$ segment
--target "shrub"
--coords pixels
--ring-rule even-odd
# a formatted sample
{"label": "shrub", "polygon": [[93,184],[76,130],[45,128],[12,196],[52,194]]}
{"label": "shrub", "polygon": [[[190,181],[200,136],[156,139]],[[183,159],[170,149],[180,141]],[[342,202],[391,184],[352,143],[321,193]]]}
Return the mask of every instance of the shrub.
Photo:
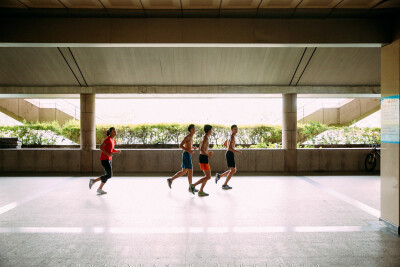
{"label": "shrub", "polygon": [[[96,143],[98,144],[102,142],[106,136],[106,131],[111,127],[115,127],[118,133],[116,140],[118,144],[178,144],[188,133],[187,128],[187,124],[179,124],[175,123],[165,124],[156,124],[122,125],[100,124],[96,125]],[[337,144],[341,143],[352,144],[365,144],[380,143],[380,128],[335,127],[331,127],[317,122],[311,122],[304,124],[298,124],[298,142],[302,143],[308,140],[307,145],[318,144]],[[24,145],[49,145],[56,144],[62,139],[68,139],[78,144],[80,143],[80,122],[76,120],[70,120],[61,127],[57,122],[41,123],[26,123],[20,126],[0,126],[0,137],[19,137]],[[250,148],[281,148],[282,127],[269,125],[239,125],[239,131],[237,137],[237,145],[244,144],[251,145]],[[219,125],[213,125],[213,132],[210,142],[217,148],[222,148],[231,131],[229,126]],[[197,125],[194,140],[194,144],[199,144],[204,131],[202,125]]]}
{"label": "shrub", "polygon": [[297,138],[299,142],[303,142],[307,140],[311,140],[312,143],[314,143],[314,138],[318,135],[329,129],[330,128],[326,125],[319,122],[315,122],[311,121],[310,122],[303,124],[298,124],[297,127],[298,129],[297,134]]}
{"label": "shrub", "polygon": [[58,122],[43,123],[28,123],[26,121],[24,125],[12,126],[0,126],[0,137],[13,137],[20,138],[23,145],[52,145],[56,144],[59,140],[64,138],[60,136],[60,127]]}

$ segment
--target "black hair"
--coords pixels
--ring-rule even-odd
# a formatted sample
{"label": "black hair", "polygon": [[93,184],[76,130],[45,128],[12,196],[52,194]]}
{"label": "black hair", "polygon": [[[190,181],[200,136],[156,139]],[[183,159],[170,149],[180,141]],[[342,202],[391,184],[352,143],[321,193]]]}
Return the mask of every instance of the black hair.
{"label": "black hair", "polygon": [[195,126],[194,124],[190,124],[188,127],[188,131],[190,132],[192,128],[196,127]]}
{"label": "black hair", "polygon": [[207,124],[204,126],[204,130],[206,134],[207,133],[212,129],[212,126]]}
{"label": "black hair", "polygon": [[115,127],[110,127],[108,131],[107,129],[107,134],[106,132],[107,136],[111,136],[110,135],[113,129],[114,131],[115,129]]}
{"label": "black hair", "polygon": [[234,124],[234,125],[231,126],[231,130],[236,127],[238,126]]}

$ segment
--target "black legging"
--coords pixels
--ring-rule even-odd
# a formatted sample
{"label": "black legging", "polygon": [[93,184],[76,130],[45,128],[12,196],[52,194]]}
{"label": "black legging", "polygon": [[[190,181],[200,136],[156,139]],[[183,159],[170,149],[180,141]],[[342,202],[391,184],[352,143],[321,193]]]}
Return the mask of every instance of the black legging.
{"label": "black legging", "polygon": [[111,178],[113,173],[112,172],[112,161],[108,160],[101,160],[101,163],[104,168],[106,173],[102,176],[100,177],[102,182],[104,183],[108,182],[106,181]]}

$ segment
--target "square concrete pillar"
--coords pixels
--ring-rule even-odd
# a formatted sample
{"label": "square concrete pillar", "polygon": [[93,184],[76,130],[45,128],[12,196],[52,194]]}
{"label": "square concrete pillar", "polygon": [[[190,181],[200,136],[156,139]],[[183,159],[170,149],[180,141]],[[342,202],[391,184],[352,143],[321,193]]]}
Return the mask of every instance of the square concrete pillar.
{"label": "square concrete pillar", "polygon": [[81,94],[80,99],[81,108],[80,125],[80,137],[81,159],[80,163],[81,165],[81,172],[86,173],[93,172],[93,151],[96,147],[96,136],[95,113],[95,94]]}
{"label": "square concrete pillar", "polygon": [[400,135],[399,131],[400,127],[400,112],[399,110],[400,92],[400,20],[398,19],[395,26],[394,38],[392,43],[381,48],[381,128],[382,154],[381,163],[381,219],[388,223],[400,236],[400,189],[399,185],[400,181]]}
{"label": "square concrete pillar", "polygon": [[282,138],[282,147],[285,151],[284,162],[284,171],[297,171],[297,94],[283,94],[282,97],[283,104]]}

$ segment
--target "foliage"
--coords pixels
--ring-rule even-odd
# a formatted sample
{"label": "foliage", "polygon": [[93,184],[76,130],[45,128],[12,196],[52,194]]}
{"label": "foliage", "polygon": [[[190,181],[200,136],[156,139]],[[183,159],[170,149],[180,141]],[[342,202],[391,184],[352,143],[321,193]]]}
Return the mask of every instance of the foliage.
{"label": "foliage", "polygon": [[282,144],[280,143],[274,143],[268,142],[270,143],[259,143],[255,145],[251,145],[250,148],[263,148],[274,149],[278,149],[282,148]]}
{"label": "foliage", "polygon": [[[96,143],[98,144],[102,142],[106,136],[106,131],[111,127],[115,127],[118,133],[116,138],[117,144],[178,144],[188,133],[186,124],[176,124],[178,123],[164,124],[159,124],[120,125],[100,124],[96,125]],[[336,144],[365,144],[380,143],[380,128],[337,127],[329,126],[316,122],[310,122],[305,124],[298,124],[298,146],[305,142],[304,147],[313,147],[313,145]],[[61,126],[56,122],[42,123],[28,123],[18,126],[0,126],[0,137],[19,137],[24,145],[49,145],[58,144],[60,140],[70,140],[78,144],[80,143],[80,122],[76,120],[72,120]],[[237,145],[244,144],[251,148],[281,148],[282,126],[262,125],[239,125],[239,131],[237,135]],[[229,126],[219,125],[213,125],[213,133],[210,138],[210,143],[214,145],[214,148],[223,148],[223,144],[230,134],[230,130]],[[194,137],[194,144],[199,144],[203,133],[203,126],[196,125],[196,133]]]}
{"label": "foliage", "polygon": [[322,145],[343,144],[347,145],[356,144],[375,144],[373,143],[381,144],[381,137],[380,128],[369,128],[351,127],[347,126],[345,127],[330,127],[328,130],[312,139],[311,139],[304,143],[307,145]]}
{"label": "foliage", "polygon": [[314,138],[318,135],[324,132],[330,128],[326,125],[319,122],[315,122],[311,121],[305,124],[298,124],[297,127],[298,131],[297,132],[297,138],[299,142],[303,142],[307,140],[311,140],[311,142],[314,142]]}
{"label": "foliage", "polygon": [[67,122],[61,127],[60,127],[58,132],[57,133],[74,142],[78,144],[80,143],[80,122],[77,120],[71,120]]}
{"label": "foliage", "polygon": [[[113,126],[117,129],[118,134],[116,138],[117,143],[122,144],[179,144],[181,141],[188,133],[186,124],[151,124],[129,125],[110,125],[103,124],[99,125],[96,125],[97,139],[97,143],[100,143],[106,136],[106,130]],[[237,143],[246,144],[272,143],[277,143],[281,142],[281,126],[254,125],[252,126],[240,126],[238,135],[237,136]],[[224,142],[228,138],[231,131],[229,126],[219,125],[213,125],[211,138],[209,143],[214,144],[214,147],[222,147]],[[203,126],[196,125],[196,133],[194,137],[194,143],[199,144],[204,133]]]}
{"label": "foliage", "polygon": [[58,122],[43,123],[28,123],[26,121],[24,125],[12,126],[0,126],[0,137],[17,137],[21,139],[23,145],[53,145],[60,141],[65,139],[65,137],[60,136],[60,127]]}

